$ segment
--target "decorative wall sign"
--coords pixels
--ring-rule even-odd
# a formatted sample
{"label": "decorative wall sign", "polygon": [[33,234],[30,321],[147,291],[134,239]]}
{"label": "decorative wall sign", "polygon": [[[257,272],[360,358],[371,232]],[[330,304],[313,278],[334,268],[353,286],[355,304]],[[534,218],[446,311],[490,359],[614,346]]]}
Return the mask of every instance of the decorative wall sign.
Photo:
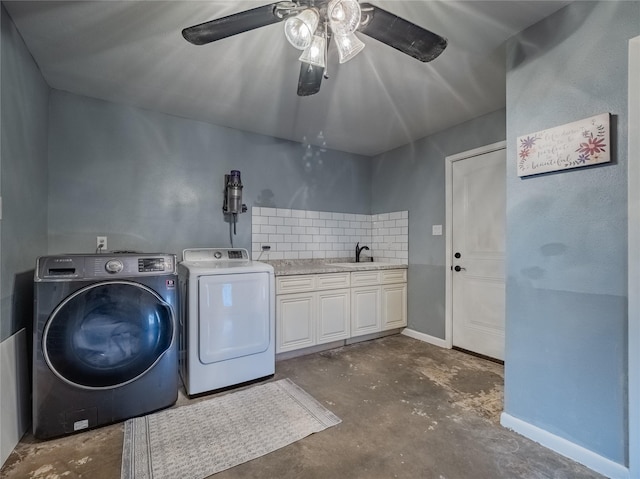
{"label": "decorative wall sign", "polygon": [[518,137],[517,141],[518,161],[518,176],[525,176],[610,162],[610,116],[608,112],[599,115],[557,127]]}

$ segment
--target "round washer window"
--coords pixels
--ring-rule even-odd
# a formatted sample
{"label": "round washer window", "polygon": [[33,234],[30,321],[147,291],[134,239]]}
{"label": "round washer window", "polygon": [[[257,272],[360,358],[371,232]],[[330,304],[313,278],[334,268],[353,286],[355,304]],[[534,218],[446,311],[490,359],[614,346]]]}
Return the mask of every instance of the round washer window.
{"label": "round washer window", "polygon": [[147,372],[171,345],[173,334],[172,312],[169,306],[152,290],[139,283],[123,282],[98,283],[79,290],[64,301],[54,310],[45,327],[42,346],[47,363],[60,378],[73,384],[91,388],[105,388],[117,386],[132,380]]}

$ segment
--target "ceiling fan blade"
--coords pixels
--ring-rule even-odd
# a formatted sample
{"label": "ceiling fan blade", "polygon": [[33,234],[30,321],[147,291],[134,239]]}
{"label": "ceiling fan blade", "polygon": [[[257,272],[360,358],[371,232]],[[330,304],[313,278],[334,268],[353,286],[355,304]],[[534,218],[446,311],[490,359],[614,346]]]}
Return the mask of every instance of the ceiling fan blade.
{"label": "ceiling fan blade", "polygon": [[392,47],[423,62],[428,62],[438,57],[447,46],[447,39],[397,16],[387,11],[368,3],[361,3],[362,19],[358,31]]}
{"label": "ceiling fan blade", "polygon": [[202,45],[216,41],[234,35],[279,22],[286,18],[286,14],[277,14],[278,9],[284,2],[277,2],[227,16],[183,29],[182,34],[185,39],[191,43],[197,45]]}
{"label": "ceiling fan blade", "polygon": [[324,68],[307,63],[302,62],[301,66],[297,92],[298,96],[309,96],[318,93],[320,89],[324,73]]}

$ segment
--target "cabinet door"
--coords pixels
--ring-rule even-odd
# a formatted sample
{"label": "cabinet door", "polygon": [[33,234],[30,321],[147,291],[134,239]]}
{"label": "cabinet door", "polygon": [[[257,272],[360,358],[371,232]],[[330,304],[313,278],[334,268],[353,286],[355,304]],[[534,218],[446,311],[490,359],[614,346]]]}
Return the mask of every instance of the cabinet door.
{"label": "cabinet door", "polygon": [[398,283],[400,284],[385,285],[381,286],[382,304],[382,330],[392,329],[407,326],[407,287],[406,283]]}
{"label": "cabinet door", "polygon": [[276,353],[288,351],[315,345],[315,326],[316,322],[315,315],[315,293],[298,293],[298,294],[277,295],[276,332],[277,341],[276,346]]}
{"label": "cabinet door", "polygon": [[337,289],[339,290],[323,291],[317,293],[317,308],[318,328],[317,343],[319,344],[348,338],[350,330],[350,289]]}
{"label": "cabinet door", "polygon": [[355,336],[380,331],[381,325],[381,301],[380,286],[364,287],[352,288],[351,293],[351,336]]}

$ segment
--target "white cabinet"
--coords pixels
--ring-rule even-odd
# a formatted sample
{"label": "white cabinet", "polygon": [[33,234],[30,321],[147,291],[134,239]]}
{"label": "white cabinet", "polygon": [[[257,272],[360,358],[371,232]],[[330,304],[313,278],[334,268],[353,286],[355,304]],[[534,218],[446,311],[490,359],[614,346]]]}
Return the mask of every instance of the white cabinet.
{"label": "white cabinet", "polygon": [[313,293],[295,293],[277,296],[276,311],[276,353],[298,349],[315,345],[315,325],[316,323],[315,312],[316,295]]}
{"label": "white cabinet", "polygon": [[382,322],[381,329],[385,330],[398,328],[407,326],[407,283],[396,283],[398,284],[381,285],[381,296]]}
{"label": "white cabinet", "polygon": [[319,344],[345,339],[350,336],[349,318],[350,314],[350,306],[349,273],[284,276],[276,279],[276,353],[286,352]]}
{"label": "white cabinet", "polygon": [[280,353],[406,326],[407,322],[407,308],[406,269],[394,269],[322,274],[280,276],[276,278],[276,353]]}
{"label": "white cabinet", "polygon": [[317,294],[317,344],[345,339],[350,336],[349,320],[350,314],[350,289],[339,289],[337,290],[319,291]]}
{"label": "white cabinet", "polygon": [[395,270],[369,271],[351,272],[351,284],[360,286],[352,288],[352,312],[351,323],[353,336],[403,327],[407,325],[407,309],[406,270],[402,269]]}
{"label": "white cabinet", "polygon": [[352,308],[351,309],[351,327],[352,335],[355,336],[373,333],[381,330],[381,298],[379,286],[360,286],[362,287],[352,288],[351,293]]}

